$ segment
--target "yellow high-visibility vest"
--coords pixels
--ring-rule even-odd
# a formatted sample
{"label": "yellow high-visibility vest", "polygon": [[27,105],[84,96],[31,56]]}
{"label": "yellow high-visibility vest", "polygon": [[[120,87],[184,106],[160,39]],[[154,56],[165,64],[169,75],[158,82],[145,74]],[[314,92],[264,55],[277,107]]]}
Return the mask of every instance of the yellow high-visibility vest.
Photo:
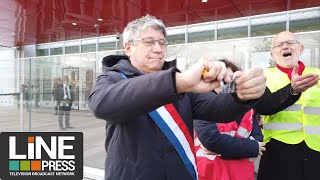
{"label": "yellow high-visibility vest", "polygon": [[[263,127],[264,141],[269,142],[271,138],[273,138],[279,141],[289,144],[298,144],[304,140],[309,148],[320,152],[320,84],[316,85],[303,92],[301,96],[297,102],[291,106],[273,115],[263,117],[263,121],[264,123]],[[271,92],[275,92],[290,83],[290,81],[287,75],[277,68],[268,68],[264,73],[267,78],[267,86]],[[303,74],[307,74],[311,73],[320,75],[320,69],[306,67]]]}

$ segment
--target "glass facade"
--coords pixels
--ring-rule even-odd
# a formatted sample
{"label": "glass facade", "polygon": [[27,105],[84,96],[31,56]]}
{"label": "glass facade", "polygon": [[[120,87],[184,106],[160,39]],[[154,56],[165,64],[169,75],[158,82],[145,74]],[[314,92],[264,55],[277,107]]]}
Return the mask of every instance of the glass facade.
{"label": "glass facade", "polygon": [[[0,125],[0,131],[34,131],[46,132],[59,131],[57,117],[54,113],[55,101],[52,95],[53,85],[57,77],[68,76],[74,86],[76,96],[71,113],[71,124],[75,127],[72,131],[79,131],[84,133],[84,165],[101,169],[104,168],[104,133],[105,121],[96,119],[88,108],[88,97],[97,77],[102,73],[101,66],[102,58],[108,55],[115,55],[124,54],[123,50],[117,50],[117,40],[102,42],[98,40],[94,43],[81,45],[80,40],[77,45],[67,46],[63,43],[53,46],[49,44],[35,50],[38,57],[22,59],[8,59],[2,62],[6,67],[0,68],[0,72],[8,81],[8,88],[0,88],[0,94],[10,94],[0,96],[0,117],[13,117],[14,121],[8,123],[1,118]],[[320,28],[319,24],[320,8],[311,9],[319,15],[312,18],[301,19],[293,18],[293,20],[272,22],[278,14],[269,14],[262,23],[246,22],[248,26],[231,26],[238,23],[230,21],[231,27],[217,28],[214,23],[206,29],[198,29],[193,25],[192,31],[181,31],[182,33],[168,36],[167,59],[177,59],[179,69],[183,71],[198,60],[202,56],[211,58],[215,60],[227,58],[233,61],[244,70],[254,67],[268,68],[274,65],[270,55],[270,46],[272,37],[277,33],[289,29],[297,34],[305,48],[301,60],[308,66],[320,68]],[[28,81],[33,87],[30,92],[34,97],[27,100],[22,98],[22,88]],[[296,17],[303,16],[304,12],[295,10]],[[247,16],[243,21],[251,21]],[[290,16],[291,12],[283,14]],[[30,106],[30,111],[25,110]]]}
{"label": "glass facade", "polygon": [[181,44],[185,43],[185,34],[178,34],[176,35],[171,35],[167,36],[168,44],[170,45],[177,44]]}
{"label": "glass facade", "polygon": [[188,43],[201,42],[210,41],[214,41],[215,39],[215,31],[211,30],[212,31],[206,31],[198,32],[188,33]]}
{"label": "glass facade", "polygon": [[248,37],[248,28],[247,26],[245,27],[240,27],[225,29],[219,29],[217,32],[217,36],[218,40],[228,39],[232,39]]}
{"label": "glass facade", "polygon": [[36,56],[48,56],[49,54],[49,49],[37,49],[36,52]]}
{"label": "glass facade", "polygon": [[59,47],[55,48],[51,48],[50,51],[50,55],[59,55],[63,54],[63,48],[62,47]]}
{"label": "glass facade", "polygon": [[65,48],[65,54],[70,54],[79,53],[80,51],[79,46],[68,46],[66,47]]}
{"label": "glass facade", "polygon": [[100,37],[100,43],[97,42],[97,38],[91,38],[79,40],[65,41],[52,43],[51,45],[50,43],[44,44],[40,44],[36,46],[36,56],[44,56],[70,54],[87,53],[101,51],[105,51],[116,50],[118,49],[117,45],[119,40],[116,36],[111,36],[109,37]]}
{"label": "glass facade", "polygon": [[306,19],[302,20],[290,21],[290,28],[289,28],[291,32],[301,32],[316,31],[320,30],[320,18],[313,18],[311,19]]}
{"label": "glass facade", "polygon": [[85,44],[87,45],[82,45],[81,48],[81,53],[96,52],[96,44]]}
{"label": "glass facade", "polygon": [[105,51],[112,50],[116,50],[116,42],[107,42],[105,43],[99,43],[99,51]]}
{"label": "glass facade", "polygon": [[286,29],[286,22],[281,22],[277,23],[266,24],[258,25],[252,25],[251,28],[251,37],[261,36],[274,35],[282,31],[285,31]]}

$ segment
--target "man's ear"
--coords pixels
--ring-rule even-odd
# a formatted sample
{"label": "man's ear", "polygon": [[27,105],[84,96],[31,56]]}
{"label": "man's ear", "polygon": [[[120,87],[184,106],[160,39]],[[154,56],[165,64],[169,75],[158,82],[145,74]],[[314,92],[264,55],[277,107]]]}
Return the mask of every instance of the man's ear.
{"label": "man's ear", "polygon": [[126,54],[129,58],[131,55],[131,44],[128,42],[126,42],[124,48]]}
{"label": "man's ear", "polygon": [[273,58],[273,54],[271,50],[271,53],[270,53],[273,66],[275,66],[276,62],[275,58]]}
{"label": "man's ear", "polygon": [[300,51],[300,56],[301,56],[304,50],[304,46],[302,45],[301,44]]}

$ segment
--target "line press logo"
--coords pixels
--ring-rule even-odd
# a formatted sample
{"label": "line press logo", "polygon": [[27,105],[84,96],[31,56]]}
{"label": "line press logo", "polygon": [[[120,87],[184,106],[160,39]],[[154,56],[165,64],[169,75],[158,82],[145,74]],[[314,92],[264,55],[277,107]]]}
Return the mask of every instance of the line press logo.
{"label": "line press logo", "polygon": [[8,180],[38,179],[55,180],[59,177],[59,180],[78,180],[83,179],[83,134],[80,132],[39,133],[41,132],[30,133],[18,132],[2,132],[0,136],[1,149],[3,150],[0,154],[0,179],[5,180],[10,179]]}

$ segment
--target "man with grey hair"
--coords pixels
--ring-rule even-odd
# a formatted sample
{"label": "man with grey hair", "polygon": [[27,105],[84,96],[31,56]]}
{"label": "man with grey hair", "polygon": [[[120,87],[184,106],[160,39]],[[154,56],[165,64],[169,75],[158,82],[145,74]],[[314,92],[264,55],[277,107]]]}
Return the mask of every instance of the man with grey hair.
{"label": "man with grey hair", "polygon": [[[103,69],[103,74],[98,77],[89,97],[88,104],[96,117],[106,120],[106,149],[107,153],[105,165],[105,179],[123,180],[134,179],[150,180],[179,179],[197,179],[197,170],[195,162],[193,139],[193,119],[213,120],[217,122],[228,122],[238,119],[237,115],[244,113],[254,106],[265,90],[265,78],[261,69],[253,69],[247,72],[240,72],[237,76],[236,84],[237,92],[232,96],[225,95],[218,96],[211,92],[215,87],[220,86],[220,81],[231,82],[230,74],[227,74],[225,63],[201,59],[188,70],[181,72],[176,68],[176,61],[165,62],[165,53],[167,44],[165,27],[162,21],[152,16],[147,15],[129,23],[123,33],[124,49],[127,56],[105,56],[102,61]],[[227,111],[232,113],[224,113]]]}
{"label": "man with grey hair", "polygon": [[272,93],[291,83],[291,94],[301,98],[293,105],[273,115],[264,116],[263,123],[263,132],[267,150],[261,158],[258,174],[258,180],[281,180],[285,179],[296,180],[311,180],[320,179],[320,173],[318,172],[320,160],[320,85],[318,84],[320,72],[318,68],[307,67],[299,60],[302,53],[303,53],[304,47],[293,33],[285,31],[278,34],[273,38],[271,50],[272,59],[276,62],[276,67],[268,69],[264,72],[267,77],[267,86]]}

